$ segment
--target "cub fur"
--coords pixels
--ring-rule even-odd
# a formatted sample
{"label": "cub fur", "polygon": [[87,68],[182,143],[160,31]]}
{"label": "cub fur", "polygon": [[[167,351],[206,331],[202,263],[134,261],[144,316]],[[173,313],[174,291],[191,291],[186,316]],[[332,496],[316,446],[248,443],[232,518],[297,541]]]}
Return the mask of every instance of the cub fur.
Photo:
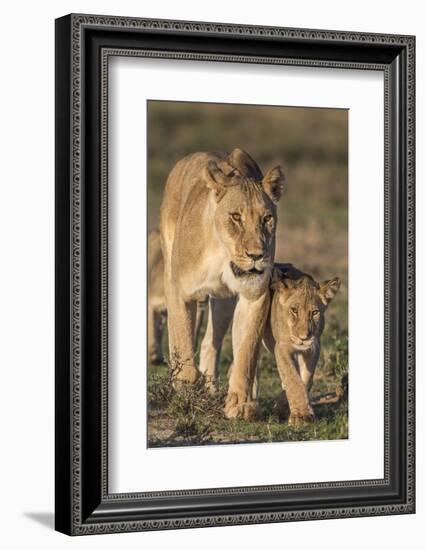
{"label": "cub fur", "polygon": [[290,264],[275,264],[271,286],[271,307],[265,327],[263,343],[274,354],[283,389],[277,401],[277,409],[280,420],[288,420],[289,424],[298,424],[302,422],[314,420],[314,413],[309,400],[309,394],[320,353],[320,340],[324,327],[324,313],[339,289],[341,282],[338,277],[323,282],[319,284],[309,275],[298,270]]}

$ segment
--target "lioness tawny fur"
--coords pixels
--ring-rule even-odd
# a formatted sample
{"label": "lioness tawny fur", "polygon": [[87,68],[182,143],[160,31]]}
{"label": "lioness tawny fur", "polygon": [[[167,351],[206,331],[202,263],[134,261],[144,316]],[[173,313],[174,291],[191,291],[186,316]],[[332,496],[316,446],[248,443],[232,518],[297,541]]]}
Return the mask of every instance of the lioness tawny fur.
{"label": "lioness tawny fur", "polygon": [[194,356],[194,338],[197,302],[210,296],[210,300],[238,297],[233,324],[233,345],[234,367],[229,380],[228,395],[225,406],[225,415],[229,418],[241,417],[250,418],[255,415],[257,407],[254,389],[259,348],[269,305],[269,283],[274,262],[277,215],[276,206],[282,194],[283,182],[282,170],[278,166],[269,170],[264,177],[255,161],[246,152],[235,148],[230,154],[219,152],[193,154],[179,161],[169,174],[161,203],[160,225],[161,245],[164,261],[164,286],[168,319],[169,355],[177,385],[183,382],[194,383],[199,375]]}

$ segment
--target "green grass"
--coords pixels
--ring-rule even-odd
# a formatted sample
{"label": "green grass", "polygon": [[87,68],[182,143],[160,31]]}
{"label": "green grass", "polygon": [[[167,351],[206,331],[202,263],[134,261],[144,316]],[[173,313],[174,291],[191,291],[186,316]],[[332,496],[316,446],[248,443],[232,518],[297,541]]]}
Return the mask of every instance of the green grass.
{"label": "green grass", "polygon": [[227,383],[226,374],[233,357],[230,334],[225,337],[220,366],[220,390],[217,398],[211,399],[200,385],[178,394],[173,391],[167,366],[148,365],[148,434],[150,446],[205,444],[243,442],[339,439],[348,437],[348,414],[347,401],[348,379],[348,188],[347,184],[348,132],[347,112],[343,110],[160,102],[152,101],[148,107],[148,225],[150,229],[158,227],[160,206],[166,178],[173,165],[185,155],[199,151],[218,150],[229,151],[236,147],[247,150],[259,164],[263,171],[278,164],[283,165],[286,173],[285,194],[280,202],[278,216],[276,261],[289,262],[321,281],[338,275],[342,280],[341,289],[327,312],[326,326],[322,339],[322,351],[312,390],[316,419],[314,423],[296,427],[280,424],[273,410],[274,401],[280,391],[280,383],[273,356],[262,350],[260,358],[260,419],[256,422],[224,420],[222,409]]}
{"label": "green grass", "polygon": [[171,372],[167,365],[150,365],[148,371],[148,404],[149,446],[170,446],[287,441],[328,440],[348,438],[347,376],[348,372],[348,342],[346,333],[340,329],[337,319],[331,311],[328,324],[323,336],[323,347],[311,394],[316,418],[314,423],[293,427],[279,422],[274,410],[275,399],[279,395],[281,387],[273,356],[262,349],[259,362],[260,376],[260,389],[259,393],[260,415],[258,421],[232,420],[225,420],[222,410],[227,388],[227,372],[232,360],[232,350],[230,333],[225,338],[221,357],[219,387],[217,395],[212,397],[204,387],[202,379],[194,386],[185,386],[177,392],[173,390]]}

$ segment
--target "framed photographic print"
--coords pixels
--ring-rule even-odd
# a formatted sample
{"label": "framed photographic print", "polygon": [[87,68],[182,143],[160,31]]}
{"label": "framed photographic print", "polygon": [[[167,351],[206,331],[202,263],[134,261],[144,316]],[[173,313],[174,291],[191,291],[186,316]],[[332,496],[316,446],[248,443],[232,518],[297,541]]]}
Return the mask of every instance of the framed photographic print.
{"label": "framed photographic print", "polygon": [[56,529],[70,535],[414,513],[414,226],[415,38],[404,36],[71,14],[56,22]]}

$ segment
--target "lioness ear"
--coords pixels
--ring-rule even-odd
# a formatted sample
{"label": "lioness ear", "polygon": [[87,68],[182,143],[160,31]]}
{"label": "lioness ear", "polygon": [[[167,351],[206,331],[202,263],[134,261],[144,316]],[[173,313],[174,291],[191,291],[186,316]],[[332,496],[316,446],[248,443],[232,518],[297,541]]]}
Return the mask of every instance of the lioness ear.
{"label": "lioness ear", "polygon": [[284,174],[281,167],[277,166],[269,170],[262,180],[262,186],[265,191],[274,203],[278,203],[282,195],[285,178]]}
{"label": "lioness ear", "polygon": [[247,152],[242,150],[236,147],[228,156],[228,161],[230,165],[238,169],[242,173],[252,178],[257,181],[260,181],[262,178],[262,172],[257,164]]}
{"label": "lioness ear", "polygon": [[320,284],[319,294],[324,304],[327,305],[329,304],[339,290],[341,284],[341,280],[337,277],[332,279],[324,282]]}
{"label": "lioness ear", "polygon": [[221,199],[226,191],[227,176],[224,173],[219,167],[216,162],[211,160],[206,166],[204,172],[204,178],[206,182],[207,187],[211,189],[214,193],[217,200]]}

